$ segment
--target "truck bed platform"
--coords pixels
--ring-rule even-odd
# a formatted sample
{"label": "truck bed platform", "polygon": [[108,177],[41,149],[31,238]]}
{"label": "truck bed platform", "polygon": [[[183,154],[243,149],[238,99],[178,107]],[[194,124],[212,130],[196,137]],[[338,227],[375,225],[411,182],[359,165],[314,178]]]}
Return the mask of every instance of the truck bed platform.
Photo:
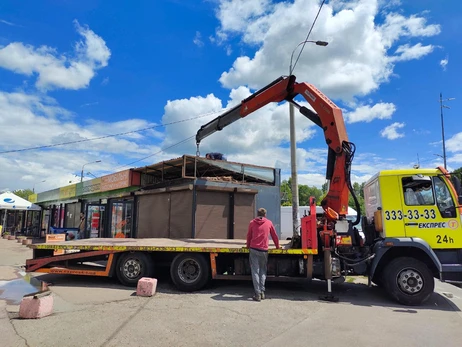
{"label": "truck bed platform", "polygon": [[[67,250],[94,251],[113,251],[117,252],[130,251],[165,252],[193,252],[216,253],[248,253],[249,249],[245,248],[246,240],[228,239],[184,239],[150,238],[143,239],[125,238],[118,239],[110,238],[93,238],[89,239],[48,243],[41,243],[29,245],[30,248],[39,250],[52,249],[56,250],[60,249]],[[317,250],[309,249],[290,249],[290,241],[280,241],[281,249],[275,249],[274,243],[270,242],[269,248],[269,253],[274,254],[317,254]]]}

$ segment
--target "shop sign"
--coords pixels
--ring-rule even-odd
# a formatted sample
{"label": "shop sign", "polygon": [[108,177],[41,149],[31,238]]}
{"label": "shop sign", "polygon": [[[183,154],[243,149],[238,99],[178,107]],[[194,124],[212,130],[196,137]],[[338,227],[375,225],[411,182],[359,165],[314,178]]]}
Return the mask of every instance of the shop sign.
{"label": "shop sign", "polygon": [[60,189],[59,199],[64,199],[71,198],[76,196],[76,184],[73,184],[68,186],[62,187]]}
{"label": "shop sign", "polygon": [[61,189],[57,188],[55,189],[40,193],[37,194],[37,202],[42,202],[54,200],[58,200],[60,196],[60,190]]}
{"label": "shop sign", "polygon": [[97,193],[101,191],[101,178],[96,178],[91,180],[83,182],[82,193],[82,195]]}
{"label": "shop sign", "polygon": [[131,182],[130,177],[131,179],[131,171],[132,170],[129,169],[109,175],[103,176],[101,179],[101,190],[102,192],[106,191],[115,190],[128,187],[130,186]]}

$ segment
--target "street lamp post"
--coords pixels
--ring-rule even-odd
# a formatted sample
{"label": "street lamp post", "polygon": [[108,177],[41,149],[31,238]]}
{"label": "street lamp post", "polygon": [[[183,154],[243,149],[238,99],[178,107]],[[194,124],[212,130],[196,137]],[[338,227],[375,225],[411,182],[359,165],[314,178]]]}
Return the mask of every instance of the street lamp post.
{"label": "street lamp post", "polygon": [[[34,183],[32,191],[33,191],[34,194],[35,192],[35,187],[36,183]],[[40,183],[47,182],[45,181],[47,180],[43,180],[39,182],[37,183]]]}
{"label": "street lamp post", "polygon": [[[300,223],[299,208],[299,200],[298,179],[296,157],[296,143],[295,124],[294,105],[291,103],[289,103],[290,131],[291,176],[292,202],[292,210],[293,232],[293,237],[299,236],[298,229]],[[295,66],[294,67],[292,63],[294,54],[298,47],[304,44],[309,43],[313,43],[319,46],[327,46],[329,42],[321,41],[306,40],[300,43],[296,46],[292,52],[290,62],[289,75],[291,75]]]}
{"label": "street lamp post", "polygon": [[444,124],[443,109],[444,108],[450,109],[451,108],[443,104],[444,101],[448,101],[455,100],[455,98],[448,98],[443,100],[442,95],[442,93],[440,93],[440,101],[439,99],[440,105],[441,122],[442,132],[442,136],[443,154],[444,168],[447,169],[446,153],[445,142]]}
{"label": "street lamp post", "polygon": [[83,177],[85,164],[86,165],[94,163],[100,163],[101,161],[102,160],[98,160],[96,161],[90,162],[83,164],[81,171],[81,172],[80,182],[83,182]]}

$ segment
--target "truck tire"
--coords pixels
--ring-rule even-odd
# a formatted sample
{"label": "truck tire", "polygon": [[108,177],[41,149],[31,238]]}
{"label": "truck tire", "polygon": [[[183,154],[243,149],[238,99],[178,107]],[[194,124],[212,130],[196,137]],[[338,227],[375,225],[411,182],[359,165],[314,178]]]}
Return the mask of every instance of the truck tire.
{"label": "truck tire", "polygon": [[123,253],[119,258],[117,262],[116,271],[116,275],[119,281],[123,284],[127,286],[137,286],[138,280],[144,277],[148,277],[152,276],[153,269],[153,265],[151,260],[146,254],[139,252],[129,253]]}
{"label": "truck tire", "polygon": [[408,257],[400,257],[393,260],[385,267],[383,274],[383,286],[390,296],[397,301],[402,304],[410,306],[420,305],[429,299],[434,290],[434,278],[432,273],[428,267],[422,262],[414,258]]}
{"label": "truck tire", "polygon": [[180,254],[175,257],[171,264],[170,271],[171,278],[176,287],[181,291],[190,292],[200,290],[206,285],[210,278],[210,272],[209,265],[202,254],[196,254]]}

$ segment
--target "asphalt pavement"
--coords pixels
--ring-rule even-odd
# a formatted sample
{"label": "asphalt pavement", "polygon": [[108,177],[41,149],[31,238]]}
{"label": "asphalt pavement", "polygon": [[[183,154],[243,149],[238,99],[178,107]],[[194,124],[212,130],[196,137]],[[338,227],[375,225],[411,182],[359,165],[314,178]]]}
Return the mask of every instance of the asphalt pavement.
{"label": "asphalt pavement", "polygon": [[[214,282],[205,290],[194,293],[183,293],[176,291],[167,276],[160,276],[157,295],[150,298],[136,297],[134,289],[122,286],[114,279],[60,275],[40,275],[35,278],[48,282],[54,297],[54,312],[51,316],[36,320],[23,320],[18,318],[18,306],[14,299],[0,300],[0,334],[4,346],[230,346],[279,346],[283,345],[300,346],[336,345],[377,346],[391,345],[400,346],[462,346],[462,289],[445,283],[437,282],[436,292],[424,306],[416,307],[399,306],[392,301],[377,287],[368,288],[365,283],[344,283],[333,287],[335,293],[341,300],[337,303],[322,302],[317,298],[326,290],[323,282],[313,282],[309,287],[293,284],[269,283],[267,287],[267,300],[255,302],[250,299],[252,292],[251,284],[244,282]],[[0,297],[4,284],[20,279],[25,275],[21,267],[32,254],[31,250],[13,241],[0,239]]]}

